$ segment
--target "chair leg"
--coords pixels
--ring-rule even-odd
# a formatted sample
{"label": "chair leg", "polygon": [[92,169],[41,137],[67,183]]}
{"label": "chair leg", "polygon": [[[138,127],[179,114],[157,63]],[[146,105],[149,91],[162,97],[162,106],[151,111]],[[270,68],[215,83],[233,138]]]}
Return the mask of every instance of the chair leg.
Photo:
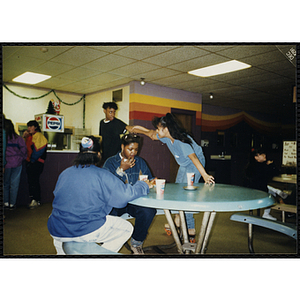
{"label": "chair leg", "polygon": [[254,254],[253,243],[253,225],[249,223],[248,226],[248,244],[249,252],[252,254]]}

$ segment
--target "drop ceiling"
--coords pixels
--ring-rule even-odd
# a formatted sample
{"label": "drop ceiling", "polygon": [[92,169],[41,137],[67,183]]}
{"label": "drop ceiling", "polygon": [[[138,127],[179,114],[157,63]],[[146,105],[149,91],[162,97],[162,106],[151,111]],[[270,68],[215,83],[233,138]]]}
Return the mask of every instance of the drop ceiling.
{"label": "drop ceiling", "polygon": [[[296,49],[295,45],[282,44],[278,45],[272,44],[145,44],[119,44],[42,44],[8,44],[2,46],[3,74],[3,83],[12,83],[13,78],[27,71],[51,75],[51,78],[33,86],[49,89],[87,95],[91,93],[123,85],[135,80],[142,78],[148,83],[202,94],[204,104],[208,104],[242,110],[273,114],[279,117],[293,115],[295,110],[295,103],[293,103],[293,88],[296,84],[296,57],[292,60],[285,55],[291,48]],[[186,72],[199,68],[228,61],[234,59],[252,65],[250,69],[204,78],[193,76]],[[213,100],[209,98],[211,92],[214,96]]]}

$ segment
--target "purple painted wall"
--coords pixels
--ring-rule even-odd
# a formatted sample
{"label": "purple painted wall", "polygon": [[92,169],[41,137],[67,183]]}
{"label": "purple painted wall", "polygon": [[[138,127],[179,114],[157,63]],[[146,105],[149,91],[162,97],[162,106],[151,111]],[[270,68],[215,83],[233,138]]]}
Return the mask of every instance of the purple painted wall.
{"label": "purple painted wall", "polygon": [[[58,177],[62,171],[71,166],[73,161],[77,155],[77,153],[70,153],[64,152],[60,153],[56,152],[48,152],[43,171],[40,178],[41,192],[41,203],[52,202],[54,198],[53,193]],[[26,170],[25,163],[23,163],[21,178],[18,195],[17,201],[17,205],[28,205],[30,200],[29,199],[29,194],[28,187]]]}
{"label": "purple painted wall", "polygon": [[[143,135],[141,135],[143,139],[143,143],[139,156],[143,158],[147,163],[153,175],[158,178],[163,178],[169,181],[170,177],[170,152],[167,147],[167,146],[163,144],[159,141],[153,141],[149,138]],[[151,121],[147,121],[137,120],[134,125],[140,125],[150,129],[154,129],[152,125]]]}

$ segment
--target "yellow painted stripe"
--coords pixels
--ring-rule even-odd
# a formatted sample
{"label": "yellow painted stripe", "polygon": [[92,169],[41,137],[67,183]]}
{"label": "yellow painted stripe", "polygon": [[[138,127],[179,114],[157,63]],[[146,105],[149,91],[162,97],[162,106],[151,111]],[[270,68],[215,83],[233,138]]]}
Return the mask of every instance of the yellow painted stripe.
{"label": "yellow painted stripe", "polygon": [[194,103],[175,100],[170,99],[151,96],[146,95],[134,94],[130,94],[130,100],[129,98],[130,103],[140,103],[150,105],[156,105],[162,107],[166,107],[171,108],[169,107],[175,108],[189,110],[198,111],[202,111],[202,104],[198,103]]}

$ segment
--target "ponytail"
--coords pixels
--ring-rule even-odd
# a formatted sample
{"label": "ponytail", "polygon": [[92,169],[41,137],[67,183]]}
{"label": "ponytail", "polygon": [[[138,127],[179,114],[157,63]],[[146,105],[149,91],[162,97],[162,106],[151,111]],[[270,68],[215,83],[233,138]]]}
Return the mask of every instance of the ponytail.
{"label": "ponytail", "polygon": [[153,118],[152,123],[155,128],[159,127],[157,126],[162,126],[163,128],[167,127],[169,131],[171,136],[175,139],[179,140],[184,143],[186,143],[192,146],[192,142],[190,138],[188,137],[187,132],[180,122],[175,116],[170,113],[167,113],[166,116],[160,117],[162,118],[155,117]]}

